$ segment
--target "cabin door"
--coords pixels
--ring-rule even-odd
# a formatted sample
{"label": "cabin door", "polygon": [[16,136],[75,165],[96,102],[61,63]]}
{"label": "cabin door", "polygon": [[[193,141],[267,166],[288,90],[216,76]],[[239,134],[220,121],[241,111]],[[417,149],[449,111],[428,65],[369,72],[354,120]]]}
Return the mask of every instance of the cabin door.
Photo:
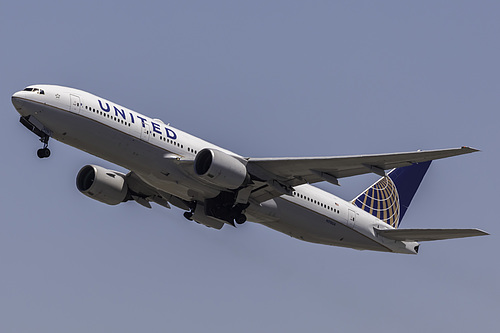
{"label": "cabin door", "polygon": [[350,209],[348,211],[348,226],[352,228],[356,227],[355,226],[356,221],[356,217],[357,213],[354,211]]}
{"label": "cabin door", "polygon": [[148,142],[150,137],[150,132],[151,132],[149,124],[145,123],[143,123],[143,125],[141,135],[141,139],[144,141]]}
{"label": "cabin door", "polygon": [[81,102],[80,97],[72,94],[70,94],[70,111],[78,114],[79,113],[80,113],[81,106]]}

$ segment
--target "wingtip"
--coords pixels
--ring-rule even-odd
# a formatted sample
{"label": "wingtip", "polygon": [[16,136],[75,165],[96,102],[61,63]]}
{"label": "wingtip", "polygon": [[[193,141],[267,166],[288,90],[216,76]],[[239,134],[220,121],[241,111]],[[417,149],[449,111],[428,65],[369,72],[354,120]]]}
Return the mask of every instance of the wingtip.
{"label": "wingtip", "polygon": [[480,151],[479,149],[478,149],[466,146],[462,146],[461,149],[465,151],[465,153],[481,152]]}
{"label": "wingtip", "polygon": [[490,235],[489,233],[484,231],[480,229],[473,229],[477,232],[477,236],[485,236]]}

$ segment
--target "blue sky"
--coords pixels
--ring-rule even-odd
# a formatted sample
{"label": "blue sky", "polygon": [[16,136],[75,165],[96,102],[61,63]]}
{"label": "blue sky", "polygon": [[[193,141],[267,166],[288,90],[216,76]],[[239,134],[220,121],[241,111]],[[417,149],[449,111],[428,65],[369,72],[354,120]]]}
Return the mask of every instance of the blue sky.
{"label": "blue sky", "polygon": [[[1,138],[3,143],[0,236],[0,331],[5,332],[189,332],[198,331],[237,332],[275,331],[356,332],[368,329],[374,332],[471,331],[496,332],[500,305],[497,200],[500,85],[499,3],[493,1],[347,2],[319,1],[166,1],[100,2],[27,1],[0,4],[0,37],[3,48],[0,74]],[[129,202],[112,208],[79,194],[74,181],[81,166],[91,163],[123,171],[115,165],[52,140],[50,160],[37,159],[38,138],[23,128],[9,99],[12,93],[34,83],[60,84],[92,92],[248,157],[323,156],[432,149],[469,145],[483,152],[434,162],[401,225],[408,228],[482,228],[493,235],[481,238],[424,243],[418,256],[366,252],[304,243],[253,223],[216,231],[186,221],[178,209],[169,210],[156,206],[150,210]],[[378,177],[371,175],[343,179],[341,188],[320,183],[320,187],[350,200]]]}

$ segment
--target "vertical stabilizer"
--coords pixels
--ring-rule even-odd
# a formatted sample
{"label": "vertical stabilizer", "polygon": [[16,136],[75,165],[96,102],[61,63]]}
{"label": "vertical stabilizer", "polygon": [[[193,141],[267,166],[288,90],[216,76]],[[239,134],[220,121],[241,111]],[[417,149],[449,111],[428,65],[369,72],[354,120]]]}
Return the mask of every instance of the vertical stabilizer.
{"label": "vertical stabilizer", "polygon": [[398,228],[402,219],[412,200],[421,182],[432,161],[418,163],[408,166],[391,170],[387,176],[383,177],[351,201],[353,204],[375,216],[395,228]]}

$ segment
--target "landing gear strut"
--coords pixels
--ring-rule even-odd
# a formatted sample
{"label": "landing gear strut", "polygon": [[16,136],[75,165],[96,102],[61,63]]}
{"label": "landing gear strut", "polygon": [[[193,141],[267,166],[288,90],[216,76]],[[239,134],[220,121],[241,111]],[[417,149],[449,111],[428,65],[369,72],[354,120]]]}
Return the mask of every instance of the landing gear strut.
{"label": "landing gear strut", "polygon": [[49,136],[45,135],[40,138],[40,141],[44,144],[42,148],[37,151],[37,156],[40,158],[48,158],[50,155],[50,151],[48,147]]}

